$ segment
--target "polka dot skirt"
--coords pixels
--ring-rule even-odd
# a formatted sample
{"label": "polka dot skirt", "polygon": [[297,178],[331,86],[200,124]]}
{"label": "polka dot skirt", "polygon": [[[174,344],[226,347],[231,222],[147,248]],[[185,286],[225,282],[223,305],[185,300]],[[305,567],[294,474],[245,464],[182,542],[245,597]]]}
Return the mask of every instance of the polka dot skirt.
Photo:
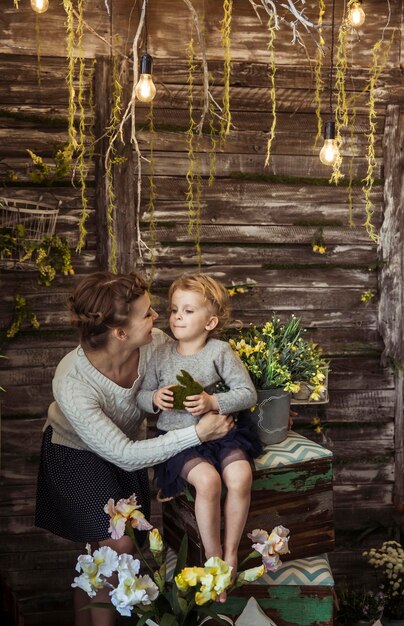
{"label": "polka dot skirt", "polygon": [[[122,498],[127,498],[135,493],[142,512],[150,520],[150,495],[147,468],[132,472],[125,471],[104,460],[93,452],[75,449],[51,443],[52,430],[50,426],[44,431],[38,477],[35,525],[70,540],[81,542],[95,542],[111,538],[108,532],[109,516],[102,510],[110,498],[116,501]],[[139,533],[139,540],[144,539],[144,533]]]}

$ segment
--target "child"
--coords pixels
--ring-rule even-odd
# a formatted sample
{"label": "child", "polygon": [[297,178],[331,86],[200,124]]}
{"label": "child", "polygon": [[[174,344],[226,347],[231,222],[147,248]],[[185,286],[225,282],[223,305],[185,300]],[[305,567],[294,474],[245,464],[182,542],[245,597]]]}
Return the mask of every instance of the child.
{"label": "child", "polygon": [[[172,284],[169,291],[170,328],[176,340],[158,347],[154,352],[148,364],[143,384],[138,396],[139,406],[148,412],[160,410],[157,427],[164,432],[197,423],[199,417],[211,409],[226,414],[249,408],[256,403],[256,392],[248,373],[241,361],[227,342],[212,338],[212,333],[224,327],[229,319],[228,292],[223,286],[207,275],[182,276]],[[262,452],[261,446],[249,427],[238,424],[236,428],[223,438],[213,442],[205,443],[180,453],[155,468],[156,483],[166,496],[174,496],[183,491],[186,481],[196,489],[195,513],[206,557],[219,556],[232,566],[234,576],[237,571],[237,550],[249,510],[252,475],[250,461]],[[185,410],[173,410],[173,393],[169,388],[177,383],[176,376],[184,369],[204,388],[200,394],[187,396],[184,404]],[[220,538],[220,514],[221,476],[227,488],[227,494],[224,506],[224,544],[222,549]],[[215,389],[218,382],[223,382],[230,391],[216,393]],[[225,594],[219,599],[224,601]]]}

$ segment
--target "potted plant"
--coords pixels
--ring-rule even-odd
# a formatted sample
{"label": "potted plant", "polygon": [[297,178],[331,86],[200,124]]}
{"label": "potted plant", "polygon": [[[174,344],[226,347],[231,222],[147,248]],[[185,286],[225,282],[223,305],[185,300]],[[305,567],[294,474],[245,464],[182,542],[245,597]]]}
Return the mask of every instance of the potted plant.
{"label": "potted plant", "polygon": [[345,626],[372,626],[381,617],[384,606],[384,595],[382,591],[377,591],[363,587],[350,589],[343,589],[338,596],[339,605],[338,612],[338,621]]}
{"label": "potted plant", "polygon": [[[71,587],[80,587],[92,598],[103,587],[108,587],[111,604],[97,602],[96,606],[117,611],[120,615],[133,618],[132,623],[141,626],[145,624],[157,626],[196,626],[206,622],[210,618],[224,625],[234,623],[228,617],[219,615],[220,604],[212,604],[223,590],[229,594],[238,587],[255,581],[267,571],[276,571],[281,564],[280,555],[288,552],[289,530],[279,525],[269,534],[258,528],[248,535],[253,542],[253,550],[240,565],[251,558],[260,557],[262,561],[261,565],[241,572],[232,577],[232,567],[218,557],[212,557],[201,567],[187,567],[187,535],[183,539],[175,564],[168,561],[166,549],[159,531],[151,526],[139,509],[135,493],[129,498],[119,500],[116,504],[111,498],[103,509],[110,517],[109,531],[113,539],[120,539],[126,532],[132,539],[135,551],[141,557],[146,569],[146,574],[140,574],[140,561],[131,554],[119,554],[108,546],[103,546],[92,554],[89,543],[87,547],[88,553],[78,557],[76,569],[79,574],[74,580]],[[144,557],[135,537],[134,529],[149,530],[149,548],[155,563],[155,567]],[[110,579],[114,571],[117,575],[115,586]]]}
{"label": "potted plant", "polygon": [[385,541],[379,549],[373,548],[363,554],[367,559],[370,565],[376,569],[377,576],[380,581],[382,590],[385,597],[385,606],[382,618],[382,622],[383,626],[404,626],[404,550],[401,544],[395,541]]}
{"label": "potted plant", "polygon": [[248,416],[256,423],[261,441],[266,444],[279,443],[287,437],[291,395],[300,393],[304,384],[309,387],[309,399],[314,401],[325,396],[328,364],[321,354],[321,350],[317,345],[303,338],[304,331],[300,319],[293,315],[283,322],[274,314],[262,327],[252,325],[245,329],[239,330],[237,334],[229,339],[230,345],[240,357],[249,372],[258,394],[258,403]]}

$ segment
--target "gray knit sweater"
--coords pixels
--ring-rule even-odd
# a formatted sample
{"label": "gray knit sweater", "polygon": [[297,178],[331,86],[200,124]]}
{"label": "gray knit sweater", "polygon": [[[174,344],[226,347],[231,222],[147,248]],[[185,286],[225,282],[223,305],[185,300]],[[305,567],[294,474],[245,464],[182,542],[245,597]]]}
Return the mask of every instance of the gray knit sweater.
{"label": "gray knit sweater", "polygon": [[89,450],[125,470],[132,471],[162,462],[184,449],[201,444],[194,426],[159,437],[145,440],[145,426],[144,415],[137,405],[137,394],[142,382],[148,361],[156,347],[167,341],[173,341],[159,329],[153,329],[153,339],[151,343],[141,347],[137,378],[130,389],[121,387],[98,371],[87,358],[82,348],[78,347],[63,358],[57,367],[53,381],[53,393],[55,401],[50,405],[45,428],[49,425],[53,428],[52,443],[82,450]]}
{"label": "gray knit sweater", "polygon": [[[181,369],[186,370],[194,379],[200,383],[206,392],[215,395],[222,415],[249,408],[256,403],[257,395],[248,373],[242,362],[227,342],[209,338],[205,346],[193,355],[182,355],[177,352],[177,342],[171,342],[158,346],[149,360],[143,382],[137,398],[139,406],[149,412],[153,410],[152,398],[155,391],[160,387],[177,384],[176,376],[181,373]],[[196,424],[198,419],[186,411],[161,411],[157,424],[158,428],[165,431],[173,430]],[[213,393],[218,382],[223,382],[230,390],[226,392]]]}

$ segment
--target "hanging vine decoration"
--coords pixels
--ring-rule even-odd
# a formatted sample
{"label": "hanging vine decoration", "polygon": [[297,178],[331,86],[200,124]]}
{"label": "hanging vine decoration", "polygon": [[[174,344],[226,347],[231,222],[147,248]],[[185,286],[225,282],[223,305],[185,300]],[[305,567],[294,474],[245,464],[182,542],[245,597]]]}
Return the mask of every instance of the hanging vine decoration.
{"label": "hanging vine decoration", "polygon": [[155,173],[154,144],[155,146],[155,133],[154,118],[153,101],[150,102],[150,110],[148,115],[150,142],[150,161],[148,181],[149,185],[149,200],[147,205],[147,209],[149,213],[149,231],[150,241],[149,245],[150,251],[150,262],[151,264],[148,282],[150,287],[154,279],[155,272],[156,250],[156,232],[155,209],[156,194]]}
{"label": "hanging vine decoration", "polygon": [[349,171],[348,196],[349,214],[349,221],[348,223],[351,228],[355,226],[353,218],[353,181],[354,173],[353,169],[354,161],[354,135],[356,119],[356,109],[354,106],[349,116],[350,140],[350,148]]}
{"label": "hanging vine decoration", "polygon": [[231,44],[230,40],[233,2],[233,0],[223,0],[223,18],[220,22],[222,43],[224,54],[223,80],[224,82],[222,103],[223,107],[220,132],[221,142],[223,143],[230,131],[231,123],[230,98],[230,86],[231,64]]}
{"label": "hanging vine decoration", "polygon": [[374,171],[377,165],[375,153],[376,120],[375,97],[375,91],[376,83],[384,65],[385,65],[394,34],[389,42],[385,43],[382,39],[375,43],[372,49],[372,65],[370,69],[368,107],[369,132],[367,134],[368,144],[366,157],[367,161],[367,173],[364,182],[363,190],[365,198],[365,205],[366,217],[364,225],[369,236],[372,241],[378,242],[379,238],[372,220],[374,211],[374,206],[371,199],[371,195],[374,184]]}
{"label": "hanging vine decoration", "polygon": [[75,116],[76,112],[75,93],[74,83],[75,73],[75,59],[74,55],[75,43],[74,17],[72,0],[63,0],[63,6],[67,17],[66,26],[67,34],[66,43],[67,47],[68,67],[67,83],[68,87],[68,131],[69,141],[73,149],[76,149],[78,144],[76,138],[77,133],[75,127]]}
{"label": "hanging vine decoration", "polygon": [[41,59],[40,36],[40,29],[39,14],[36,14],[35,25],[36,41],[37,63],[37,82],[39,87],[41,87]]}
{"label": "hanging vine decoration", "polygon": [[271,106],[272,122],[269,136],[267,144],[267,150],[265,162],[265,166],[269,165],[272,144],[275,137],[275,132],[277,120],[276,113],[276,98],[275,77],[276,73],[275,54],[274,46],[276,35],[275,25],[273,16],[270,16],[268,22],[269,37],[268,48],[270,60],[269,61],[269,71],[268,71],[270,83],[270,94]]}
{"label": "hanging vine decoration", "polygon": [[107,210],[106,208],[107,230],[109,239],[110,251],[109,260],[110,270],[115,273],[117,272],[117,240],[114,225],[114,221],[116,209],[116,196],[114,186],[113,166],[122,162],[126,159],[117,155],[117,151],[115,146],[115,142],[117,135],[117,131],[120,127],[121,122],[122,104],[122,93],[123,89],[119,77],[119,61],[117,55],[112,55],[112,103],[111,122],[107,129],[107,133],[109,144],[106,154],[105,161],[105,174],[106,196]]}
{"label": "hanging vine decoration", "polygon": [[186,200],[188,211],[188,234],[192,235],[194,231],[196,217],[197,213],[195,197],[196,159],[195,136],[196,122],[194,118],[194,96],[193,92],[194,88],[195,72],[196,71],[194,41],[192,34],[187,48],[188,56],[188,93],[189,125],[186,135],[187,141],[188,169],[186,176],[187,189],[186,194]]}
{"label": "hanging vine decoration", "polygon": [[342,159],[341,153],[342,143],[342,128],[348,127],[348,110],[345,83],[347,68],[347,29],[344,17],[338,32],[335,88],[337,95],[337,103],[335,111],[335,125],[336,141],[338,148],[338,156],[333,166],[333,171],[330,180],[331,183],[337,184],[344,176],[341,171]]}
{"label": "hanging vine decoration", "polygon": [[314,103],[316,108],[315,112],[317,121],[317,133],[314,142],[314,148],[316,148],[319,140],[321,139],[323,130],[323,124],[321,112],[322,98],[322,94],[324,90],[324,81],[322,77],[322,73],[324,57],[324,51],[325,41],[322,34],[323,17],[325,12],[325,0],[319,0],[319,12],[317,24],[318,28],[318,45],[316,49],[316,58],[314,74],[315,82],[315,88]]}
{"label": "hanging vine decoration", "polygon": [[215,123],[215,110],[214,105],[211,100],[209,103],[209,127],[210,139],[209,162],[209,172],[208,187],[212,186],[214,182],[216,173],[216,159],[218,140],[217,135],[217,131]]}
{"label": "hanging vine decoration", "polygon": [[80,253],[85,244],[87,233],[85,225],[89,216],[88,205],[88,201],[86,189],[86,181],[88,170],[86,159],[86,117],[84,92],[85,86],[85,63],[83,51],[83,0],[78,0],[78,21],[76,31],[79,68],[78,75],[78,91],[77,100],[79,112],[79,126],[77,150],[78,154],[76,168],[78,173],[81,197],[81,204],[82,208],[79,223],[79,241],[75,250]]}

